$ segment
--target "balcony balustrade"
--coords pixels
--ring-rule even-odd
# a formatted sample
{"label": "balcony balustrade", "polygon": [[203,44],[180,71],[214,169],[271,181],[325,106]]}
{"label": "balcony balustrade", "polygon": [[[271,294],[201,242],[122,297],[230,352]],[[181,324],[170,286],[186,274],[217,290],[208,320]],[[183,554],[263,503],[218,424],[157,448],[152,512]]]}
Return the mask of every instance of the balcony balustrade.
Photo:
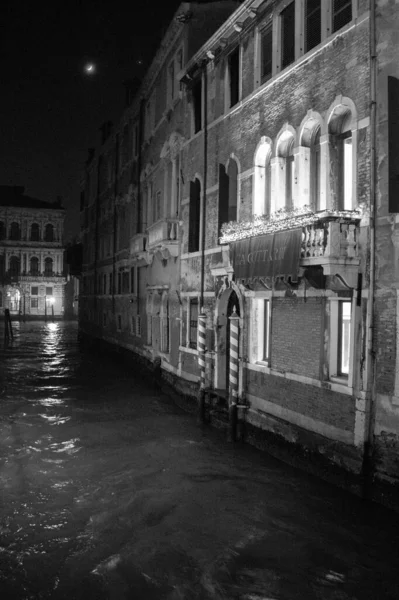
{"label": "balcony balustrade", "polygon": [[345,259],[352,259],[358,257],[358,237],[359,233],[358,228],[354,222],[342,222],[342,220],[326,220],[304,226],[302,230],[301,259],[317,259],[309,261],[315,264],[320,262],[319,258],[330,259],[336,258]]}
{"label": "balcony balustrade", "polygon": [[177,256],[178,251],[179,225],[179,221],[176,219],[163,219],[148,227],[148,237],[147,250],[152,253],[158,251],[159,251],[167,257],[168,252],[172,256]]}

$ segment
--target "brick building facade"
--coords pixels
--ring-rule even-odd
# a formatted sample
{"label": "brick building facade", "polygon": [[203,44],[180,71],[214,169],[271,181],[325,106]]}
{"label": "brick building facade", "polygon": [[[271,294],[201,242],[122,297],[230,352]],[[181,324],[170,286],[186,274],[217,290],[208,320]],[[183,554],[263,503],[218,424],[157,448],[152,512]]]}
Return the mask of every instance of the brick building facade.
{"label": "brick building facade", "polygon": [[[132,350],[149,361],[160,363],[163,376],[177,388],[194,394],[200,385],[211,397],[210,419],[236,406],[242,434],[249,441],[356,491],[394,505],[397,479],[397,393],[398,303],[397,296],[395,188],[398,145],[392,132],[398,116],[395,54],[398,44],[384,23],[389,10],[396,19],[393,2],[376,7],[363,0],[279,1],[246,0],[221,16],[228,3],[181,5],[132,105],[126,111],[116,132],[108,135],[97,158],[89,160],[82,206],[85,258],[81,330]],[[213,33],[197,25],[211,20],[209,14],[219,15],[221,26]],[[196,26],[204,37],[190,46]]]}

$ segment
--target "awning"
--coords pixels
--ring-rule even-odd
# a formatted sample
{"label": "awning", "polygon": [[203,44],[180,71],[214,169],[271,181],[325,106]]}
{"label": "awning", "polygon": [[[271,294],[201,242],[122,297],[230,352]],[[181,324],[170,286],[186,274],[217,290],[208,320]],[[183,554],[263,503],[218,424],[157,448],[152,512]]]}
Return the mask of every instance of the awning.
{"label": "awning", "polygon": [[258,278],[269,278],[274,279],[280,277],[297,281],[300,256],[301,252],[302,229],[283,231],[250,238],[230,243],[231,253],[231,260],[234,270],[236,280],[248,281]]}

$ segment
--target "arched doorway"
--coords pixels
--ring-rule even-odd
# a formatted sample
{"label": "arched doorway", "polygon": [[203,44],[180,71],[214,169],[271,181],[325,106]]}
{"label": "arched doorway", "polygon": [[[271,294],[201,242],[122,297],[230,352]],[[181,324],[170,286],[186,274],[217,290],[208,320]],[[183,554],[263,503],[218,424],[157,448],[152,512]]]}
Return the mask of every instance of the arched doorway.
{"label": "arched doorway", "polygon": [[229,369],[230,347],[230,316],[234,313],[241,317],[240,301],[239,296],[235,290],[231,288],[226,288],[221,294],[218,300],[217,309],[216,346],[216,361],[215,388],[219,390],[224,390],[227,395],[229,388]]}

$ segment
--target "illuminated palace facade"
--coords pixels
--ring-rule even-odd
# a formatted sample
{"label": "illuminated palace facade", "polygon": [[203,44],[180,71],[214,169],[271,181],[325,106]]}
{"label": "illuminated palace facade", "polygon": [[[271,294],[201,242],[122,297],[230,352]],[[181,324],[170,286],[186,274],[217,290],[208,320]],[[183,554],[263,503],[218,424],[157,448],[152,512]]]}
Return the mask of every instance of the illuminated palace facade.
{"label": "illuminated palace facade", "polygon": [[397,41],[393,33],[398,23],[394,2],[371,2],[363,0],[246,0],[241,3],[181,4],[137,93],[115,130],[105,126],[102,146],[87,161],[82,194],[83,278],[80,324],[83,333],[127,349],[160,368],[162,376],[175,389],[202,402],[205,393],[205,417],[218,424],[235,414],[238,425],[234,434],[285,459],[361,494],[398,507],[399,393],[399,233],[399,131]]}
{"label": "illuminated palace facade", "polygon": [[58,203],[50,204],[25,195],[23,187],[0,186],[0,308],[9,308],[12,318],[27,318],[62,317],[64,312],[64,292],[65,278],[63,274],[63,256],[64,250],[62,240],[65,210]]}

